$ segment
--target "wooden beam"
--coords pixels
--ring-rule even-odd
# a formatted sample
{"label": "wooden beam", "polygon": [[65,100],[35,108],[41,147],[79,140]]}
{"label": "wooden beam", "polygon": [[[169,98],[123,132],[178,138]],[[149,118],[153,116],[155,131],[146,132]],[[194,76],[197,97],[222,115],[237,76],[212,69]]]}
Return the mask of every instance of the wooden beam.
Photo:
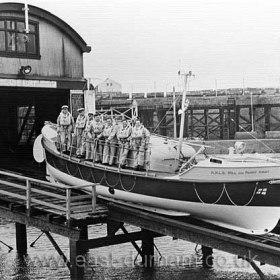
{"label": "wooden beam", "polygon": [[83,251],[81,247],[79,245],[79,241],[76,241],[71,239],[69,240],[70,254],[70,274],[71,280],[76,280],[78,279],[83,280],[84,278],[85,269],[86,265],[86,259],[84,255],[83,256]]}
{"label": "wooden beam", "polygon": [[155,232],[181,239],[191,242],[200,244],[209,247],[224,251],[235,255],[242,256],[276,266],[280,266],[280,248],[252,240],[252,236],[244,237],[237,236],[232,234],[213,229],[212,225],[209,229],[204,222],[204,226],[188,223],[187,221],[170,218],[136,209],[129,207],[109,203],[108,206],[110,218],[115,220],[120,221]]}
{"label": "wooden beam", "polygon": [[144,267],[149,268],[153,267],[154,265],[154,245],[153,236],[153,232],[150,231],[145,229],[142,229],[142,263]]}
{"label": "wooden beam", "polygon": [[68,228],[64,225],[54,224],[47,221],[47,219],[44,219],[36,217],[31,217],[33,216],[28,217],[24,212],[13,212],[7,209],[4,209],[0,207],[0,217],[4,218],[5,219],[11,220],[17,223],[20,223],[25,225],[32,226],[37,228],[64,236],[70,238],[74,240],[78,240],[80,236],[80,230],[71,228]]}
{"label": "wooden beam", "polygon": [[[88,249],[92,249],[102,247],[120,244],[139,240],[142,240],[143,236],[144,236],[142,231],[136,231],[138,232],[134,232],[109,236],[86,240],[82,240],[78,241],[79,245],[79,246],[83,251]],[[153,237],[158,237],[163,235],[155,233]]]}
{"label": "wooden beam", "polygon": [[25,224],[17,223],[15,223],[16,233],[16,246],[17,252],[21,255],[25,255],[27,252],[27,241],[26,226]]}
{"label": "wooden beam", "polygon": [[58,253],[62,258],[64,262],[70,270],[70,263],[66,256],[65,256],[63,252],[58,245],[52,236],[48,231],[43,231],[50,241]]}

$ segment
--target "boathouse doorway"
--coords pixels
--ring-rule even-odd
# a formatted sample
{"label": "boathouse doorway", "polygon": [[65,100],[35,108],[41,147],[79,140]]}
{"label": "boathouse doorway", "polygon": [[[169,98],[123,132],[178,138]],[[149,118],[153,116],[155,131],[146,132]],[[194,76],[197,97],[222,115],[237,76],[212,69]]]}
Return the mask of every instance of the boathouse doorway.
{"label": "boathouse doorway", "polygon": [[55,122],[63,104],[69,104],[69,90],[61,89],[50,89],[22,88],[9,88],[5,90],[1,89],[0,94],[0,150],[2,159],[12,157],[29,159],[33,159],[32,152],[33,142],[40,133],[45,121],[50,121]]}

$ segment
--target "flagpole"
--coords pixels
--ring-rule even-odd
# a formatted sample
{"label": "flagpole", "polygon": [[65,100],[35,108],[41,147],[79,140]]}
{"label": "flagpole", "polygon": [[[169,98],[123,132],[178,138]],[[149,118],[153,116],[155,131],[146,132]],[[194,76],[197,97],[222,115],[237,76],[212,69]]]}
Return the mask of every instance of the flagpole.
{"label": "flagpole", "polygon": [[29,20],[28,16],[29,18],[28,12],[29,8],[28,7],[27,1],[25,1],[24,7],[23,9],[25,13],[25,32],[28,33],[29,33]]}

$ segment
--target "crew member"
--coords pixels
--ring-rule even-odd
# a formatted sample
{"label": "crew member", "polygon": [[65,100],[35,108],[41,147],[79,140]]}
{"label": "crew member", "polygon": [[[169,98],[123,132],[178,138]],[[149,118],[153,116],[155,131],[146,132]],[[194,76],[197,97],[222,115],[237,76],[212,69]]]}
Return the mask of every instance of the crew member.
{"label": "crew member", "polygon": [[102,161],[102,151],[103,149],[102,144],[103,138],[102,134],[104,126],[101,120],[101,119],[100,115],[96,114],[95,115],[95,119],[90,128],[91,133],[93,138],[92,155],[91,159],[98,163],[101,163]]}
{"label": "crew member", "polygon": [[86,124],[83,137],[83,141],[86,144],[81,146],[85,146],[86,153],[85,160],[89,160],[93,159],[94,147],[94,135],[92,134],[92,130],[91,128],[94,122],[94,120],[93,113],[89,112],[88,114],[88,118]]}
{"label": "crew member", "polygon": [[98,136],[99,140],[102,136],[104,139],[104,143],[103,156],[102,163],[105,164],[113,165],[116,152],[116,148],[117,140],[116,135],[117,129],[116,131],[116,126],[113,126],[111,117],[110,119],[109,117],[106,121],[105,127],[104,128],[102,134]]}
{"label": "crew member", "polygon": [[117,138],[119,143],[119,164],[121,168],[125,168],[126,167],[126,163],[127,157],[129,151],[130,145],[131,128],[128,124],[127,120],[123,120],[122,123],[122,127],[118,130],[117,134]]}
{"label": "crew member", "polygon": [[62,109],[57,119],[57,129],[58,139],[59,149],[63,151],[62,152],[66,154],[70,154],[70,148],[72,141],[72,133],[74,124],[74,120],[71,114],[68,110],[68,105],[64,105],[60,108]]}
{"label": "crew member", "polygon": [[77,110],[79,114],[76,120],[74,132],[74,134],[76,138],[76,152],[77,158],[81,158],[83,157],[82,152],[83,152],[82,141],[84,131],[86,124],[87,119],[86,117],[84,108],[80,108]]}
{"label": "crew member", "polygon": [[148,130],[142,125],[138,119],[137,120],[136,118],[134,127],[132,128],[131,137],[131,145],[133,162],[133,166],[135,170],[139,170],[143,169],[145,161],[145,151],[147,147],[149,140],[150,134]]}

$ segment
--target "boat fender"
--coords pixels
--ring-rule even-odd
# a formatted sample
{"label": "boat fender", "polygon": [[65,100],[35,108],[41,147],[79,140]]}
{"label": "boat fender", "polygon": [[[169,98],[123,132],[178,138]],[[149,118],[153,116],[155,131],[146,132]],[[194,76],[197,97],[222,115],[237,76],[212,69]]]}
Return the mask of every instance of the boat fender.
{"label": "boat fender", "polygon": [[217,159],[213,158],[210,158],[210,162],[222,164],[222,160]]}
{"label": "boat fender", "polygon": [[113,195],[115,194],[115,191],[113,187],[109,187],[109,193]]}

